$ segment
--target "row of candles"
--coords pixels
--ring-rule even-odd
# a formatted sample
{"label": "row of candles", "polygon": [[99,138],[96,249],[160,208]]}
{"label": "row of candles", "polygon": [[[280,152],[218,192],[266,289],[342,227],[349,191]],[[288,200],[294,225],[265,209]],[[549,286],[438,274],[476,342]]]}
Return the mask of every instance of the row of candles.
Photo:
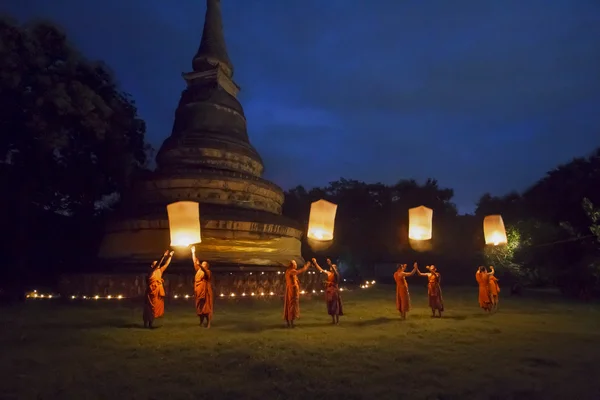
{"label": "row of candles", "polygon": [[[257,297],[274,296],[275,292],[254,292],[246,293],[244,292],[239,295],[233,292],[228,295],[220,292],[219,298],[252,297]],[[93,296],[77,296],[73,295],[69,298],[73,300],[79,299],[88,300],[98,300],[102,299],[109,300],[113,299],[120,300],[127,298],[122,295],[111,295],[101,296],[97,295]],[[26,295],[26,298],[35,299],[48,299],[59,298],[61,295],[38,293],[36,289]],[[183,295],[176,294],[171,297],[175,300],[180,298],[185,299],[193,298],[193,296],[187,294]],[[370,287],[375,284],[375,281],[368,281],[359,286],[362,290]],[[303,290],[299,293],[303,295],[308,294],[316,294],[318,290],[307,291]],[[340,288],[341,292],[349,290],[348,289]],[[320,290],[320,293],[324,293],[324,290]]]}

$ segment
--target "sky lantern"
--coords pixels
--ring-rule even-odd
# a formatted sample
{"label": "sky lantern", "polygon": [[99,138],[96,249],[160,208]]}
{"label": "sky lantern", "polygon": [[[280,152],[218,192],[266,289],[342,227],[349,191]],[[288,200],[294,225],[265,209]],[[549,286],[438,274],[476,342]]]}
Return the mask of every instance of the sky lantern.
{"label": "sky lantern", "polygon": [[329,241],[333,240],[335,220],[337,209],[337,205],[322,199],[311,204],[310,214],[308,227],[307,238],[318,241]]}
{"label": "sky lantern", "polygon": [[489,215],[484,218],[483,226],[484,230],[485,241],[487,245],[491,244],[495,246],[507,243],[507,238],[504,223],[501,215]]}
{"label": "sky lantern", "polygon": [[190,201],[181,201],[167,205],[171,242],[171,247],[184,247],[201,242],[201,235],[199,209],[199,203]]}
{"label": "sky lantern", "polygon": [[409,239],[420,241],[432,239],[432,224],[433,210],[424,206],[421,206],[409,209]]}

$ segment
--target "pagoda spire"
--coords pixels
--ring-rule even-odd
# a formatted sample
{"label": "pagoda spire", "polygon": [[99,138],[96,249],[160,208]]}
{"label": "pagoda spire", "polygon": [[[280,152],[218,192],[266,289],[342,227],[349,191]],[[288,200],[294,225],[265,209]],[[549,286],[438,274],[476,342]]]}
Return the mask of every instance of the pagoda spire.
{"label": "pagoda spire", "polygon": [[212,65],[218,65],[230,79],[233,75],[233,66],[230,60],[227,52],[223,29],[220,0],[207,0],[207,5],[203,31],[200,45],[196,54],[193,60],[193,70],[198,72],[206,69],[207,64]]}

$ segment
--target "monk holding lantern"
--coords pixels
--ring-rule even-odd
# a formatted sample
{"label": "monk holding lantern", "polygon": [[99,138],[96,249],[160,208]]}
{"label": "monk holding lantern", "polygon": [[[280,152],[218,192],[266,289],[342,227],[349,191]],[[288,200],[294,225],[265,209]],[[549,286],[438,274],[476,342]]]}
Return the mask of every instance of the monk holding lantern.
{"label": "monk holding lantern", "polygon": [[[499,297],[500,287],[499,288],[498,280],[495,275],[490,275],[489,278],[489,290],[491,298],[493,310],[497,310],[499,301]],[[490,266],[490,269],[493,270],[493,266]]]}
{"label": "monk holding lantern", "polygon": [[432,311],[432,317],[436,317],[436,310],[438,312],[440,319],[444,310],[444,306],[442,297],[441,284],[441,274],[437,272],[437,268],[433,265],[425,267],[430,271],[427,273],[423,273],[419,270],[417,265],[416,271],[419,276],[423,276],[428,278],[428,293],[429,305]]}
{"label": "monk holding lantern", "polygon": [[[151,270],[147,276],[147,286],[145,296],[145,301],[143,315],[144,327],[152,329],[154,320],[163,316],[164,314],[164,299],[166,294],[164,288],[164,281],[162,277],[163,274],[171,262],[174,251],[166,250],[160,262],[154,261],[151,265]],[[166,257],[166,261],[163,264]]]}
{"label": "monk holding lantern", "polygon": [[487,312],[491,312],[492,308],[492,300],[490,290],[490,277],[494,275],[494,269],[495,268],[491,267],[491,272],[487,272],[484,266],[479,266],[475,276],[479,287],[479,293],[478,298],[479,304],[482,309]]}
{"label": "monk holding lantern", "polygon": [[299,298],[300,292],[298,275],[305,272],[310,266],[312,262],[306,262],[302,269],[297,269],[297,264],[295,260],[291,260],[285,274],[285,281],[286,285],[284,301],[284,319],[286,322],[288,328],[294,328],[294,321],[299,318]]}
{"label": "monk holding lantern", "polygon": [[394,275],[394,279],[396,283],[396,306],[403,320],[406,319],[406,314],[410,309],[410,299],[408,287],[406,280],[406,277],[414,275],[417,271],[417,264],[415,261],[413,269],[410,273],[405,272],[407,264],[398,264],[398,268]]}
{"label": "monk holding lantern", "polygon": [[342,302],[339,288],[340,276],[336,265],[332,263],[331,259],[327,258],[326,261],[330,268],[329,271],[322,269],[317,262],[315,258],[312,258],[312,262],[319,271],[327,276],[326,281],[326,290],[325,290],[327,310],[328,314],[332,317],[332,324],[339,324],[339,316],[343,314]]}
{"label": "monk holding lantern", "polygon": [[191,248],[193,261],[196,272],[194,280],[195,308],[200,320],[200,325],[210,329],[213,313],[214,300],[212,284],[212,274],[209,263],[205,261],[200,262],[196,256],[195,250],[195,246]]}

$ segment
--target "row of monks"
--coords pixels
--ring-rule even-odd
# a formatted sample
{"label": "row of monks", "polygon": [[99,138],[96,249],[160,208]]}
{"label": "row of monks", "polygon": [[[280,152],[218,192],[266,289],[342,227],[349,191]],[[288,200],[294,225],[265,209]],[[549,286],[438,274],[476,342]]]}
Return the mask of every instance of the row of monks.
{"label": "row of monks", "polygon": [[[332,319],[332,324],[339,324],[339,317],[343,315],[343,306],[339,288],[340,276],[336,265],[327,257],[328,270],[322,268],[314,257],[300,269],[292,259],[285,273],[285,279],[286,287],[285,291],[283,317],[288,328],[293,328],[295,321],[299,318],[300,312],[299,304],[300,292],[298,275],[304,273],[312,266],[326,276],[326,285],[325,296],[327,311]],[[406,314],[410,309],[410,297],[406,278],[415,274],[428,279],[428,296],[429,306],[432,311],[432,316],[441,318],[444,307],[441,288],[441,276],[434,264],[426,267],[427,272],[421,272],[416,262],[411,272],[406,272],[407,264],[399,264],[394,276],[396,284],[396,306],[402,319],[406,319]],[[166,251],[160,261],[154,261],[148,274],[143,315],[144,328],[152,328],[154,320],[163,316],[165,308],[164,303],[165,294],[163,275],[172,260],[173,251]],[[194,286],[195,308],[202,327],[210,328],[213,315],[214,296],[212,286],[212,273],[209,262],[204,261],[200,262],[196,256],[195,247],[191,246],[192,259],[195,270]],[[492,266],[489,272],[482,266],[476,271],[476,280],[479,286],[479,306],[486,311],[491,312],[497,308],[500,289]]]}

